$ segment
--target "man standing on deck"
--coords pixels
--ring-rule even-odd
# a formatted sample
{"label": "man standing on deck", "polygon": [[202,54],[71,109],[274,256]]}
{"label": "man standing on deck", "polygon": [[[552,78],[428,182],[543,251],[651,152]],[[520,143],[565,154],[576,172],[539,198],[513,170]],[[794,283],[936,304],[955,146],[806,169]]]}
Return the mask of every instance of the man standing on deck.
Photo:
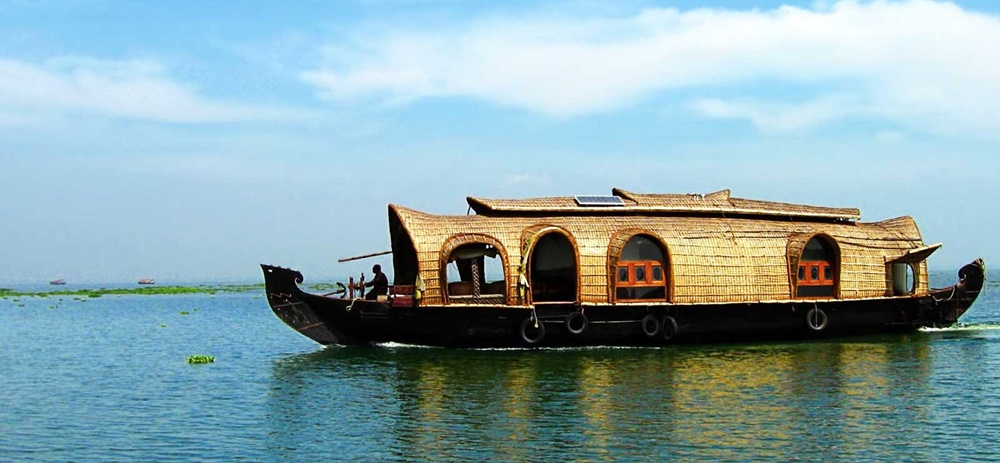
{"label": "man standing on deck", "polygon": [[372,269],[374,276],[372,280],[364,285],[367,287],[373,287],[365,296],[365,300],[376,300],[379,295],[388,295],[388,283],[387,278],[381,270],[381,266],[379,264],[375,264]]}

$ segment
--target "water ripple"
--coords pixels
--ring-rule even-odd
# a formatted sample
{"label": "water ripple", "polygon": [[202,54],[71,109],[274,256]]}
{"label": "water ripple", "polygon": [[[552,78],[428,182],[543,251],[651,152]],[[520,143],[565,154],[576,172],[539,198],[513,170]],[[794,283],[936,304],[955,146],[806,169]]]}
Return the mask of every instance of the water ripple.
{"label": "water ripple", "polygon": [[[371,348],[320,348],[283,326],[259,299],[241,295],[207,296],[106,297],[86,302],[24,300],[24,307],[0,301],[6,320],[0,326],[0,392],[0,460],[21,462],[104,461],[439,461],[928,461],[993,460],[1000,457],[1000,430],[994,424],[1000,405],[1000,305],[992,294],[975,306],[971,324],[904,335],[752,345],[705,345],[662,348],[605,348],[456,350],[392,344]],[[194,353],[216,356],[215,364],[189,366],[183,360]]]}

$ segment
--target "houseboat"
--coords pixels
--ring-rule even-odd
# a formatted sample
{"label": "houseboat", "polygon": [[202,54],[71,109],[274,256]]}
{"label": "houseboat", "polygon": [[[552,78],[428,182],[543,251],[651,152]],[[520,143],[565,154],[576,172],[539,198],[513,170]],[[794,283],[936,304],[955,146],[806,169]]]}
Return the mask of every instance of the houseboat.
{"label": "houseboat", "polygon": [[640,194],[615,188],[611,195],[515,199],[468,198],[468,215],[432,215],[397,205],[388,206],[389,251],[393,278],[387,294],[366,296],[364,276],[341,284],[338,293],[311,294],[299,289],[304,276],[292,269],[263,264],[267,299],[274,313],[291,328],[321,344],[367,345],[390,342],[436,346],[469,347],[661,345],[689,341],[755,339],[759,340],[909,331],[955,324],[975,301],[985,281],[985,264],[980,258],[959,269],[956,285],[942,289],[930,289],[926,259],[942,245],[924,243],[913,219],[905,216],[877,222],[861,222],[858,209],[808,206],[731,197],[729,189],[707,194]]}

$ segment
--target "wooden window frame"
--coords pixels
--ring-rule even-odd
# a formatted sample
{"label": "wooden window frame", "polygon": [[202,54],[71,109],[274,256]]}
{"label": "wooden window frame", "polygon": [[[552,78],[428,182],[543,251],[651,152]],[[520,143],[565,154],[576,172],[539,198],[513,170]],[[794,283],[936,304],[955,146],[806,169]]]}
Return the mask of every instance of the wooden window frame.
{"label": "wooden window frame", "polygon": [[[797,234],[790,237],[787,246],[787,257],[790,263],[789,272],[791,299],[796,300],[823,299],[840,299],[842,263],[840,246],[834,238],[825,233],[813,233],[811,234]],[[805,251],[814,240],[823,246],[825,252],[823,257],[811,255],[809,259],[804,259]],[[832,295],[801,295],[799,289],[807,289],[809,293],[826,291],[816,291],[822,287],[832,287]],[[815,269],[818,278],[813,278],[812,273]]]}
{"label": "wooden window frame", "polygon": [[[798,286],[832,286],[836,284],[833,278],[833,263],[826,261],[799,261],[799,269],[800,275],[803,268],[805,269],[805,278],[798,279]],[[815,269],[818,276],[817,278],[812,278],[812,271]],[[827,273],[831,274],[829,278],[825,277]]]}
{"label": "wooden window frame", "polygon": [[[663,262],[652,260],[645,260],[643,261],[619,261],[616,268],[615,275],[615,289],[624,288],[664,288],[664,294],[667,295],[667,282],[665,266]],[[642,299],[620,298],[616,297],[615,300],[620,303],[644,302],[666,302],[666,297],[662,298]],[[622,281],[618,278],[622,268],[627,268],[628,281]],[[660,267],[660,272],[661,279],[657,281],[652,279],[654,273],[653,268]],[[639,268],[643,269],[646,277],[646,279],[639,281],[636,276]]]}
{"label": "wooden window frame", "polygon": [[[797,283],[797,287],[830,287],[834,293],[837,287],[836,281],[833,279],[834,273],[834,263],[827,261],[799,261],[799,272],[805,269],[805,278],[798,279]],[[797,299],[835,299],[833,294],[828,296],[797,296]],[[817,278],[811,277],[815,270]],[[829,272],[830,278],[825,277]]]}

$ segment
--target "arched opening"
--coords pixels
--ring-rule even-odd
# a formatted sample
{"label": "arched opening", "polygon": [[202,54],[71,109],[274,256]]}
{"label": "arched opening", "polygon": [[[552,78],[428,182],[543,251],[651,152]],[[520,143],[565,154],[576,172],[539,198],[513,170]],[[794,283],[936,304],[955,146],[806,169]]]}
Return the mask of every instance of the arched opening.
{"label": "arched opening", "polygon": [[577,293],[577,282],[578,276],[576,250],[570,240],[560,232],[550,232],[540,237],[534,246],[529,259],[529,274],[532,302],[575,302]]}
{"label": "arched opening", "polygon": [[487,304],[505,304],[507,295],[506,274],[506,254],[499,242],[490,237],[479,235],[461,235],[448,240],[442,250],[442,265],[441,280],[446,303]]}
{"label": "arched opening", "polygon": [[648,235],[639,234],[631,237],[622,248],[614,269],[615,302],[647,302],[652,301],[663,302],[668,300],[668,266],[667,254],[659,241]]}
{"label": "arched opening", "polygon": [[836,289],[839,276],[839,254],[836,245],[827,237],[823,235],[818,235],[811,238],[803,248],[798,264],[796,279],[796,298],[832,298],[836,296]]}
{"label": "arched opening", "polygon": [[901,262],[895,262],[890,264],[890,272],[892,283],[893,296],[911,295],[915,293],[916,283],[914,265],[909,263]]}
{"label": "arched opening", "polygon": [[897,296],[915,295],[919,287],[926,283],[920,280],[923,273],[921,269],[928,257],[934,252],[941,247],[940,243],[931,245],[923,246],[907,250],[900,255],[888,261],[886,265],[888,283],[887,294]]}

